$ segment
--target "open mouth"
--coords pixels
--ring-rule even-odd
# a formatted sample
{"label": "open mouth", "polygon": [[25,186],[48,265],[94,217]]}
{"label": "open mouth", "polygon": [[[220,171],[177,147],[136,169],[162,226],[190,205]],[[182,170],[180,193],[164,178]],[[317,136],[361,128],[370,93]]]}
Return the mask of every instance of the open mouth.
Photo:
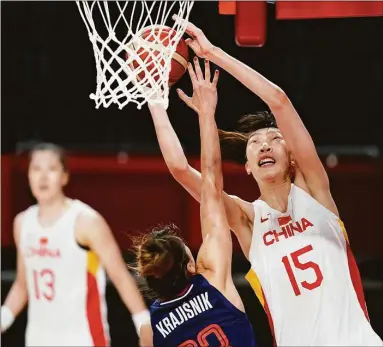
{"label": "open mouth", "polygon": [[274,159],[270,157],[265,157],[267,158],[262,158],[258,163],[259,167],[263,167],[270,166],[274,164],[275,164],[275,160]]}

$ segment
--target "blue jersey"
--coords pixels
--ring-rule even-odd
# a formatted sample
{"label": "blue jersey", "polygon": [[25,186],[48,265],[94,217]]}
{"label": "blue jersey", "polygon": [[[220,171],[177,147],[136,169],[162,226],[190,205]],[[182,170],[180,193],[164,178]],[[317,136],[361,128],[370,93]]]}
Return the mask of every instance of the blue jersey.
{"label": "blue jersey", "polygon": [[153,337],[154,347],[191,347],[208,346],[255,347],[256,345],[252,326],[248,319],[246,314],[238,309],[224,297],[224,295],[213,286],[201,275],[196,275],[192,277],[190,285],[184,294],[165,302],[155,301],[151,308],[151,321],[153,332]]}

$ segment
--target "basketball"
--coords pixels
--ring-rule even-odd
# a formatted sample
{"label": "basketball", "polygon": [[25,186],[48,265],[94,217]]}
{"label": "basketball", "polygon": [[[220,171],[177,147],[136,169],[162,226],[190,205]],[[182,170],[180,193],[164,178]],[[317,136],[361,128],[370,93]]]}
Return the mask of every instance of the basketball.
{"label": "basketball", "polygon": [[[135,49],[133,42],[130,47],[135,50],[137,54],[145,64],[145,70],[137,74],[137,78],[141,80],[145,78],[145,73],[150,73],[156,82],[160,77],[160,73],[154,62],[153,64],[153,56],[159,56],[161,47],[159,45],[168,46],[172,39],[175,37],[176,33],[172,28],[163,26],[161,27],[147,27],[142,31],[141,38],[146,41],[144,47],[141,43],[139,49]],[[186,71],[189,58],[189,54],[188,47],[184,39],[181,38],[172,57],[171,64],[171,68],[169,78],[169,86],[177,82],[183,75]],[[130,64],[133,69],[137,69],[140,65],[137,60],[133,60]],[[162,60],[159,63],[164,67],[166,57],[158,57]],[[125,58],[129,58],[128,53],[127,53]],[[152,45],[146,43],[149,43],[153,41]]]}

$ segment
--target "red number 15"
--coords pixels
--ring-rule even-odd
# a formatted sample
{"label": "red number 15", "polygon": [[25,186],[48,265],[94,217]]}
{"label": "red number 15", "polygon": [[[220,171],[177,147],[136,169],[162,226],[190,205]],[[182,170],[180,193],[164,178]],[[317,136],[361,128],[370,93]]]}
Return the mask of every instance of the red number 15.
{"label": "red number 15", "polygon": [[[299,259],[300,256],[313,250],[313,248],[310,244],[290,254],[292,260],[294,265],[296,269],[303,270],[312,269],[315,273],[316,277],[315,281],[310,283],[306,281],[300,283],[303,288],[310,290],[312,290],[320,286],[323,280],[323,275],[318,265],[311,261],[305,262],[301,262]],[[288,256],[285,256],[281,259],[284,265],[287,273],[295,294],[297,296],[302,295],[292,269]]]}

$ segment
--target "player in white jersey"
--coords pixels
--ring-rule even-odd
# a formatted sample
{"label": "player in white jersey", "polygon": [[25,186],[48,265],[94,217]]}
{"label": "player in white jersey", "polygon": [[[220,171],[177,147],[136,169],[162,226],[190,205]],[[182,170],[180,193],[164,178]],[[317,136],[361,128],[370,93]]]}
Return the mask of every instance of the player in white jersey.
{"label": "player in white jersey", "polygon": [[109,330],[107,320],[107,309],[105,300],[106,272],[118,291],[124,303],[131,312],[137,331],[150,317],[134,279],[128,271],[115,240],[106,222],[101,215],[84,203],[66,197],[62,191],[69,178],[63,149],[53,144],[44,143],[35,147],[31,152],[28,175],[30,187],[37,204],[18,214],[14,222],[14,235],[17,248],[17,276],[1,309],[1,331],[5,331],[28,302],[28,321],[25,340],[27,346],[109,346]]}
{"label": "player in white jersey", "polygon": [[[188,22],[186,31],[191,37],[186,41],[198,56],[209,60],[226,70],[257,95],[269,106],[276,119],[276,124],[271,113],[263,113],[244,117],[241,122],[241,132],[221,132],[221,138],[231,154],[240,155],[248,175],[253,175],[260,188],[261,197],[252,204],[237,197],[224,194],[225,209],[231,229],[235,232],[244,253],[252,265],[247,277],[268,315],[276,344],[280,346],[351,346],[383,346],[382,340],[373,330],[369,321],[360,276],[348,242],[347,236],[331,194],[328,177],[308,132],[287,96],[280,88],[252,69],[211,44],[200,29]],[[189,165],[166,113],[152,107],[151,111],[159,143],[168,168],[177,181],[197,200],[201,200],[201,174]],[[179,96],[188,106],[193,107],[193,101],[178,89]]]}

